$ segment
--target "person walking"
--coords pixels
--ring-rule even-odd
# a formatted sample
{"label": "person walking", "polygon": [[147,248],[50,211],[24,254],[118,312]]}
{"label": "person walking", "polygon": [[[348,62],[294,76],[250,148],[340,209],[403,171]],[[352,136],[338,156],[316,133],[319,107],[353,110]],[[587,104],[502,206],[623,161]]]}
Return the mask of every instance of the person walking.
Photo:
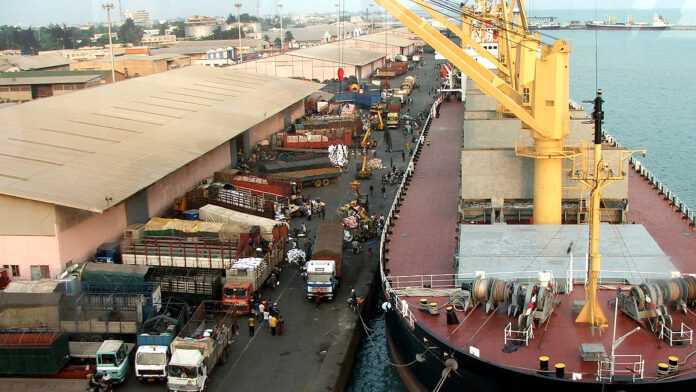
{"label": "person walking", "polygon": [[402,157],[402,161],[405,162],[405,155],[406,155],[404,150],[402,149],[401,153]]}
{"label": "person walking", "polygon": [[278,320],[275,316],[270,316],[269,323],[271,334],[272,336],[276,336]]}
{"label": "person walking", "polygon": [[262,302],[258,304],[259,314],[259,318],[262,319],[264,318],[265,308],[265,306],[263,302]]}
{"label": "person walking", "polygon": [[285,321],[281,314],[278,317],[278,321],[277,332],[279,336],[282,336],[284,331],[285,325]]}
{"label": "person walking", "polygon": [[381,191],[384,199],[386,199],[387,198],[386,189],[385,185],[383,184],[382,183]]}
{"label": "person walking", "polygon": [[320,208],[320,213],[322,220],[325,220],[326,212],[326,206],[324,205],[323,204]]}
{"label": "person walking", "polygon": [[249,336],[252,337],[254,336],[256,323],[256,319],[253,315],[251,316],[250,316],[248,320]]}
{"label": "person walking", "polygon": [[370,195],[372,195],[374,190],[374,186],[371,184],[370,183],[369,190]]}
{"label": "person walking", "polygon": [[270,313],[268,309],[264,309],[263,315],[263,319],[265,324],[269,325]]}

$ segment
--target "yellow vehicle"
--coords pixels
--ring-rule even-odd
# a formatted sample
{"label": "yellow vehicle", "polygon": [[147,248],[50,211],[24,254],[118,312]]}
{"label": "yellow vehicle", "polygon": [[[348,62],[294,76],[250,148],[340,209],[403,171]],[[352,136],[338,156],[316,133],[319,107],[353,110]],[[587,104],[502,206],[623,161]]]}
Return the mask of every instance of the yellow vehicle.
{"label": "yellow vehicle", "polygon": [[395,112],[391,112],[387,114],[387,119],[386,124],[388,128],[398,128],[400,124],[400,118],[399,113]]}

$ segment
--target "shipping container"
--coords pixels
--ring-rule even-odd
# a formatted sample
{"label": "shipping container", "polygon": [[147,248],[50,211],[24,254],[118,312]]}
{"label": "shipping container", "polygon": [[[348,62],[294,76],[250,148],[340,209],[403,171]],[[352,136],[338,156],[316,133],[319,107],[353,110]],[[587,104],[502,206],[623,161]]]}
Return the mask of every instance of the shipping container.
{"label": "shipping container", "polygon": [[57,374],[67,363],[69,359],[68,337],[64,334],[57,332],[6,332],[0,334],[0,374],[6,376],[48,376]]}

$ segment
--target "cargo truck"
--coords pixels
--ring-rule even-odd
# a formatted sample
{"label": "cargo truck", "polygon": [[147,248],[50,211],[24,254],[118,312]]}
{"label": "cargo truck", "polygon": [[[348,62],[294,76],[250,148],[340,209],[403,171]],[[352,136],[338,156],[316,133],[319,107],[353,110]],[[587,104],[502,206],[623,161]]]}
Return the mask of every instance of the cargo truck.
{"label": "cargo truck", "polygon": [[401,104],[400,98],[395,98],[393,97],[388,100],[386,107],[387,111],[387,119],[386,124],[388,128],[398,128],[400,124],[400,120]]}
{"label": "cargo truck", "polygon": [[180,330],[188,319],[189,309],[188,304],[172,301],[168,301],[159,314],[143,323],[141,330],[137,337],[137,349],[134,362],[135,374],[139,382],[166,381],[167,376],[166,369],[169,358],[169,346]]}
{"label": "cargo truck", "polygon": [[316,188],[329,185],[332,180],[338,178],[342,173],[340,168],[331,166],[333,167],[317,168],[275,173],[271,175],[273,178],[284,179],[292,179],[295,181],[304,185],[312,185]]}
{"label": "cargo truck", "polygon": [[416,86],[416,78],[413,76],[408,76],[406,77],[405,77],[401,84],[401,90],[402,90],[408,93],[405,95],[410,95],[413,90]]}
{"label": "cargo truck", "polygon": [[217,365],[225,362],[228,357],[237,325],[236,315],[228,311],[220,301],[204,301],[197,308],[188,322],[170,345],[171,358],[167,367],[167,387],[169,391],[196,391],[201,392],[207,389],[210,376]]}
{"label": "cargo truck", "polygon": [[96,353],[96,374],[109,377],[112,383],[119,384],[125,381],[129,372],[130,367],[129,362],[130,353],[132,349],[133,345],[127,345],[123,340],[104,340],[99,347]]}
{"label": "cargo truck", "polygon": [[340,223],[335,221],[329,222],[327,221],[320,224],[317,230],[317,235],[311,260],[307,264],[307,272],[306,295],[308,299],[315,300],[318,298],[331,300],[335,298],[337,289],[340,283],[342,268],[343,240],[344,235],[342,227]]}
{"label": "cargo truck", "polygon": [[262,258],[251,258],[239,259],[227,272],[227,280],[223,288],[223,303],[239,314],[249,314],[251,311],[251,303],[254,293],[262,287],[283,259],[283,254],[276,257],[264,259]]}

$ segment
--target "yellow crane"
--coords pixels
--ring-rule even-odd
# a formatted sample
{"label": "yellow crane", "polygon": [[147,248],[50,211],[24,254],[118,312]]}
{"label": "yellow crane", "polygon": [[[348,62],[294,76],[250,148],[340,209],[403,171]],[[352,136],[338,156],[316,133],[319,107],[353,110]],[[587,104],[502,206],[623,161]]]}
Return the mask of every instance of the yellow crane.
{"label": "yellow crane", "polygon": [[362,151],[362,159],[361,166],[356,176],[361,179],[366,179],[371,178],[372,172],[368,165],[368,153],[371,142],[370,138],[372,131],[372,125],[367,126],[360,143]]}
{"label": "yellow crane", "polygon": [[[530,147],[516,147],[516,155],[535,159],[534,178],[534,209],[533,218],[535,224],[561,224],[562,207],[562,159],[573,158],[573,167],[570,177],[581,182],[590,189],[590,204],[589,245],[590,261],[587,275],[586,302],[575,322],[606,327],[607,320],[600,307],[597,296],[601,263],[601,257],[599,252],[601,191],[608,182],[624,178],[622,163],[634,152],[624,152],[618,168],[611,168],[603,161],[601,124],[603,117],[601,92],[596,96],[594,109],[595,131],[592,165],[587,164],[582,168],[576,167],[577,159],[581,154],[580,149],[564,146],[569,129],[569,47],[566,41],[558,40],[549,45],[542,45],[539,35],[528,32],[523,0],[499,1],[491,8],[486,0],[477,0],[475,7],[461,6],[462,28],[442,18],[426,0],[412,0],[435,19],[442,23],[462,39],[462,43],[496,65],[498,72],[493,72],[482,66],[434,28],[397,0],[375,0],[379,4],[475,82],[479,89],[496,100],[500,108],[516,116],[522,123],[522,128],[529,131],[535,143]],[[482,38],[488,28],[498,29],[499,57],[492,60],[471,35]]]}
{"label": "yellow crane", "polygon": [[[569,46],[567,42],[559,40],[550,45],[532,46],[519,51],[519,61],[516,67],[520,69],[520,78],[523,73],[533,73],[533,78],[524,90],[520,83],[520,90],[508,83],[504,76],[487,69],[427,22],[397,0],[375,0],[388,12],[442,55],[477,84],[484,93],[494,98],[498,104],[522,121],[523,128],[531,133],[534,143],[532,147],[516,147],[517,155],[535,159],[533,220],[538,224],[560,224],[562,215],[562,160],[579,154],[579,149],[565,146],[565,139],[569,130]],[[465,12],[461,17],[472,25],[482,23]],[[536,40],[534,36],[525,35],[519,39],[520,45]],[[483,1],[477,8],[477,12],[490,13]],[[493,20],[489,23],[495,28],[500,22]],[[428,8],[434,7],[428,3]]]}

